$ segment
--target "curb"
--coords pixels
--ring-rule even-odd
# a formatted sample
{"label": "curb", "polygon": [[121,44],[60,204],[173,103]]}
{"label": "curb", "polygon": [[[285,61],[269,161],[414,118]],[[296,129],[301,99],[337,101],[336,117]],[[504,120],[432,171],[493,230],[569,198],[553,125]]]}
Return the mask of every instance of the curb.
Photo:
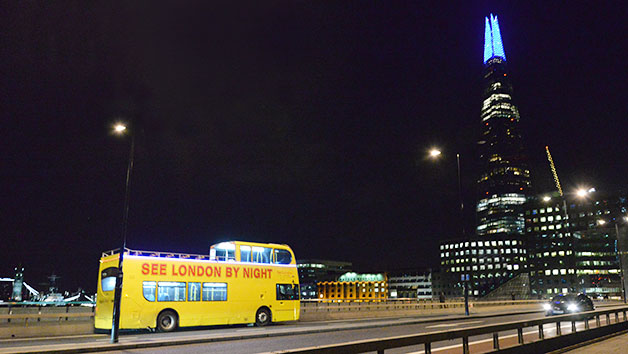
{"label": "curb", "polygon": [[604,336],[587,341],[583,342],[554,351],[553,351],[547,354],[559,354],[567,352],[576,349],[593,344],[604,341],[608,339],[628,333],[628,330],[618,332],[614,333]]}

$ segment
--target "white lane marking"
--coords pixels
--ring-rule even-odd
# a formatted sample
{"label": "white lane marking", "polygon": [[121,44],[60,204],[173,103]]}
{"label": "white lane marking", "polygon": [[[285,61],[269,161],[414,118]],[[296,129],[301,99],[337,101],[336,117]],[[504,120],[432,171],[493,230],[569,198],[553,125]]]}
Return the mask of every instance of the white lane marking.
{"label": "white lane marking", "polygon": [[[462,344],[453,345],[442,347],[437,348],[430,350],[433,352],[441,351],[455,348],[462,347]],[[469,342],[469,346],[476,344],[484,343],[494,341],[490,338],[488,339],[481,340]],[[513,334],[511,335],[499,336],[500,342],[504,339],[516,337],[519,335],[517,334]],[[544,328],[544,333],[551,332],[556,330],[555,326],[552,328]],[[564,328],[571,329],[571,325],[569,322],[565,327],[561,321],[561,332]],[[538,333],[538,330],[533,331],[523,332],[523,336],[530,334]],[[424,350],[422,351],[412,352],[406,354],[424,354],[425,352]],[[606,323],[605,319],[600,318],[601,322]],[[579,327],[584,327],[584,324],[576,326]]]}
{"label": "white lane marking", "polygon": [[424,327],[427,328],[434,328],[447,327],[451,327],[463,325],[467,324],[482,323],[486,321],[465,321],[467,322],[463,322],[444,324],[435,325],[429,326]]}

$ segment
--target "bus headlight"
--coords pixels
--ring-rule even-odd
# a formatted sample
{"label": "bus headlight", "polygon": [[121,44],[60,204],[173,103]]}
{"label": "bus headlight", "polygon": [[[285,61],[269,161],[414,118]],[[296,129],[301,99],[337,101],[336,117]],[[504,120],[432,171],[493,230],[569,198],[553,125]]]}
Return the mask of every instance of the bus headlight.
{"label": "bus headlight", "polygon": [[544,310],[548,311],[551,310],[551,305],[548,303],[547,303],[543,304],[543,306]]}
{"label": "bus headlight", "polygon": [[579,308],[577,304],[575,304],[571,303],[573,304],[568,304],[567,309],[569,311],[574,312],[579,311]]}

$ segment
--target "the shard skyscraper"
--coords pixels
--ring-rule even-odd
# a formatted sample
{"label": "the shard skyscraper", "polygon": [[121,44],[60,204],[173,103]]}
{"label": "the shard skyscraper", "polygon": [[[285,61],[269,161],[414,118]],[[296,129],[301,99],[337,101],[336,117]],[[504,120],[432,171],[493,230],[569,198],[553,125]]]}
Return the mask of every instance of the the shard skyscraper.
{"label": "the shard skyscraper", "polygon": [[479,197],[477,204],[477,234],[481,237],[498,238],[524,235],[524,211],[523,206],[530,191],[530,172],[527,166],[523,142],[520,131],[520,115],[512,100],[512,88],[507,71],[506,58],[497,17],[491,14],[485,21],[484,64],[484,99],[481,112],[482,132],[479,142],[481,174],[478,180]]}

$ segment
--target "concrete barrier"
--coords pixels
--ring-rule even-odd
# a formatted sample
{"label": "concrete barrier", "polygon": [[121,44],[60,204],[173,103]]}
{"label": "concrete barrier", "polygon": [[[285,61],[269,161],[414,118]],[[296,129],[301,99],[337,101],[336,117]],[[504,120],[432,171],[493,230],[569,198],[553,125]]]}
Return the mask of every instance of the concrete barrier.
{"label": "concrete barrier", "polygon": [[87,334],[93,333],[94,329],[94,325],[93,320],[82,320],[84,321],[60,322],[44,322],[33,325],[14,325],[0,326],[0,338],[4,339],[11,338],[29,338],[46,337],[72,335]]}
{"label": "concrete barrier", "polygon": [[93,316],[94,318],[93,308],[88,307],[74,306],[59,307],[55,306],[40,306],[26,307],[6,307],[0,308],[0,338],[32,338],[36,337],[70,335],[93,333],[94,327]]}

